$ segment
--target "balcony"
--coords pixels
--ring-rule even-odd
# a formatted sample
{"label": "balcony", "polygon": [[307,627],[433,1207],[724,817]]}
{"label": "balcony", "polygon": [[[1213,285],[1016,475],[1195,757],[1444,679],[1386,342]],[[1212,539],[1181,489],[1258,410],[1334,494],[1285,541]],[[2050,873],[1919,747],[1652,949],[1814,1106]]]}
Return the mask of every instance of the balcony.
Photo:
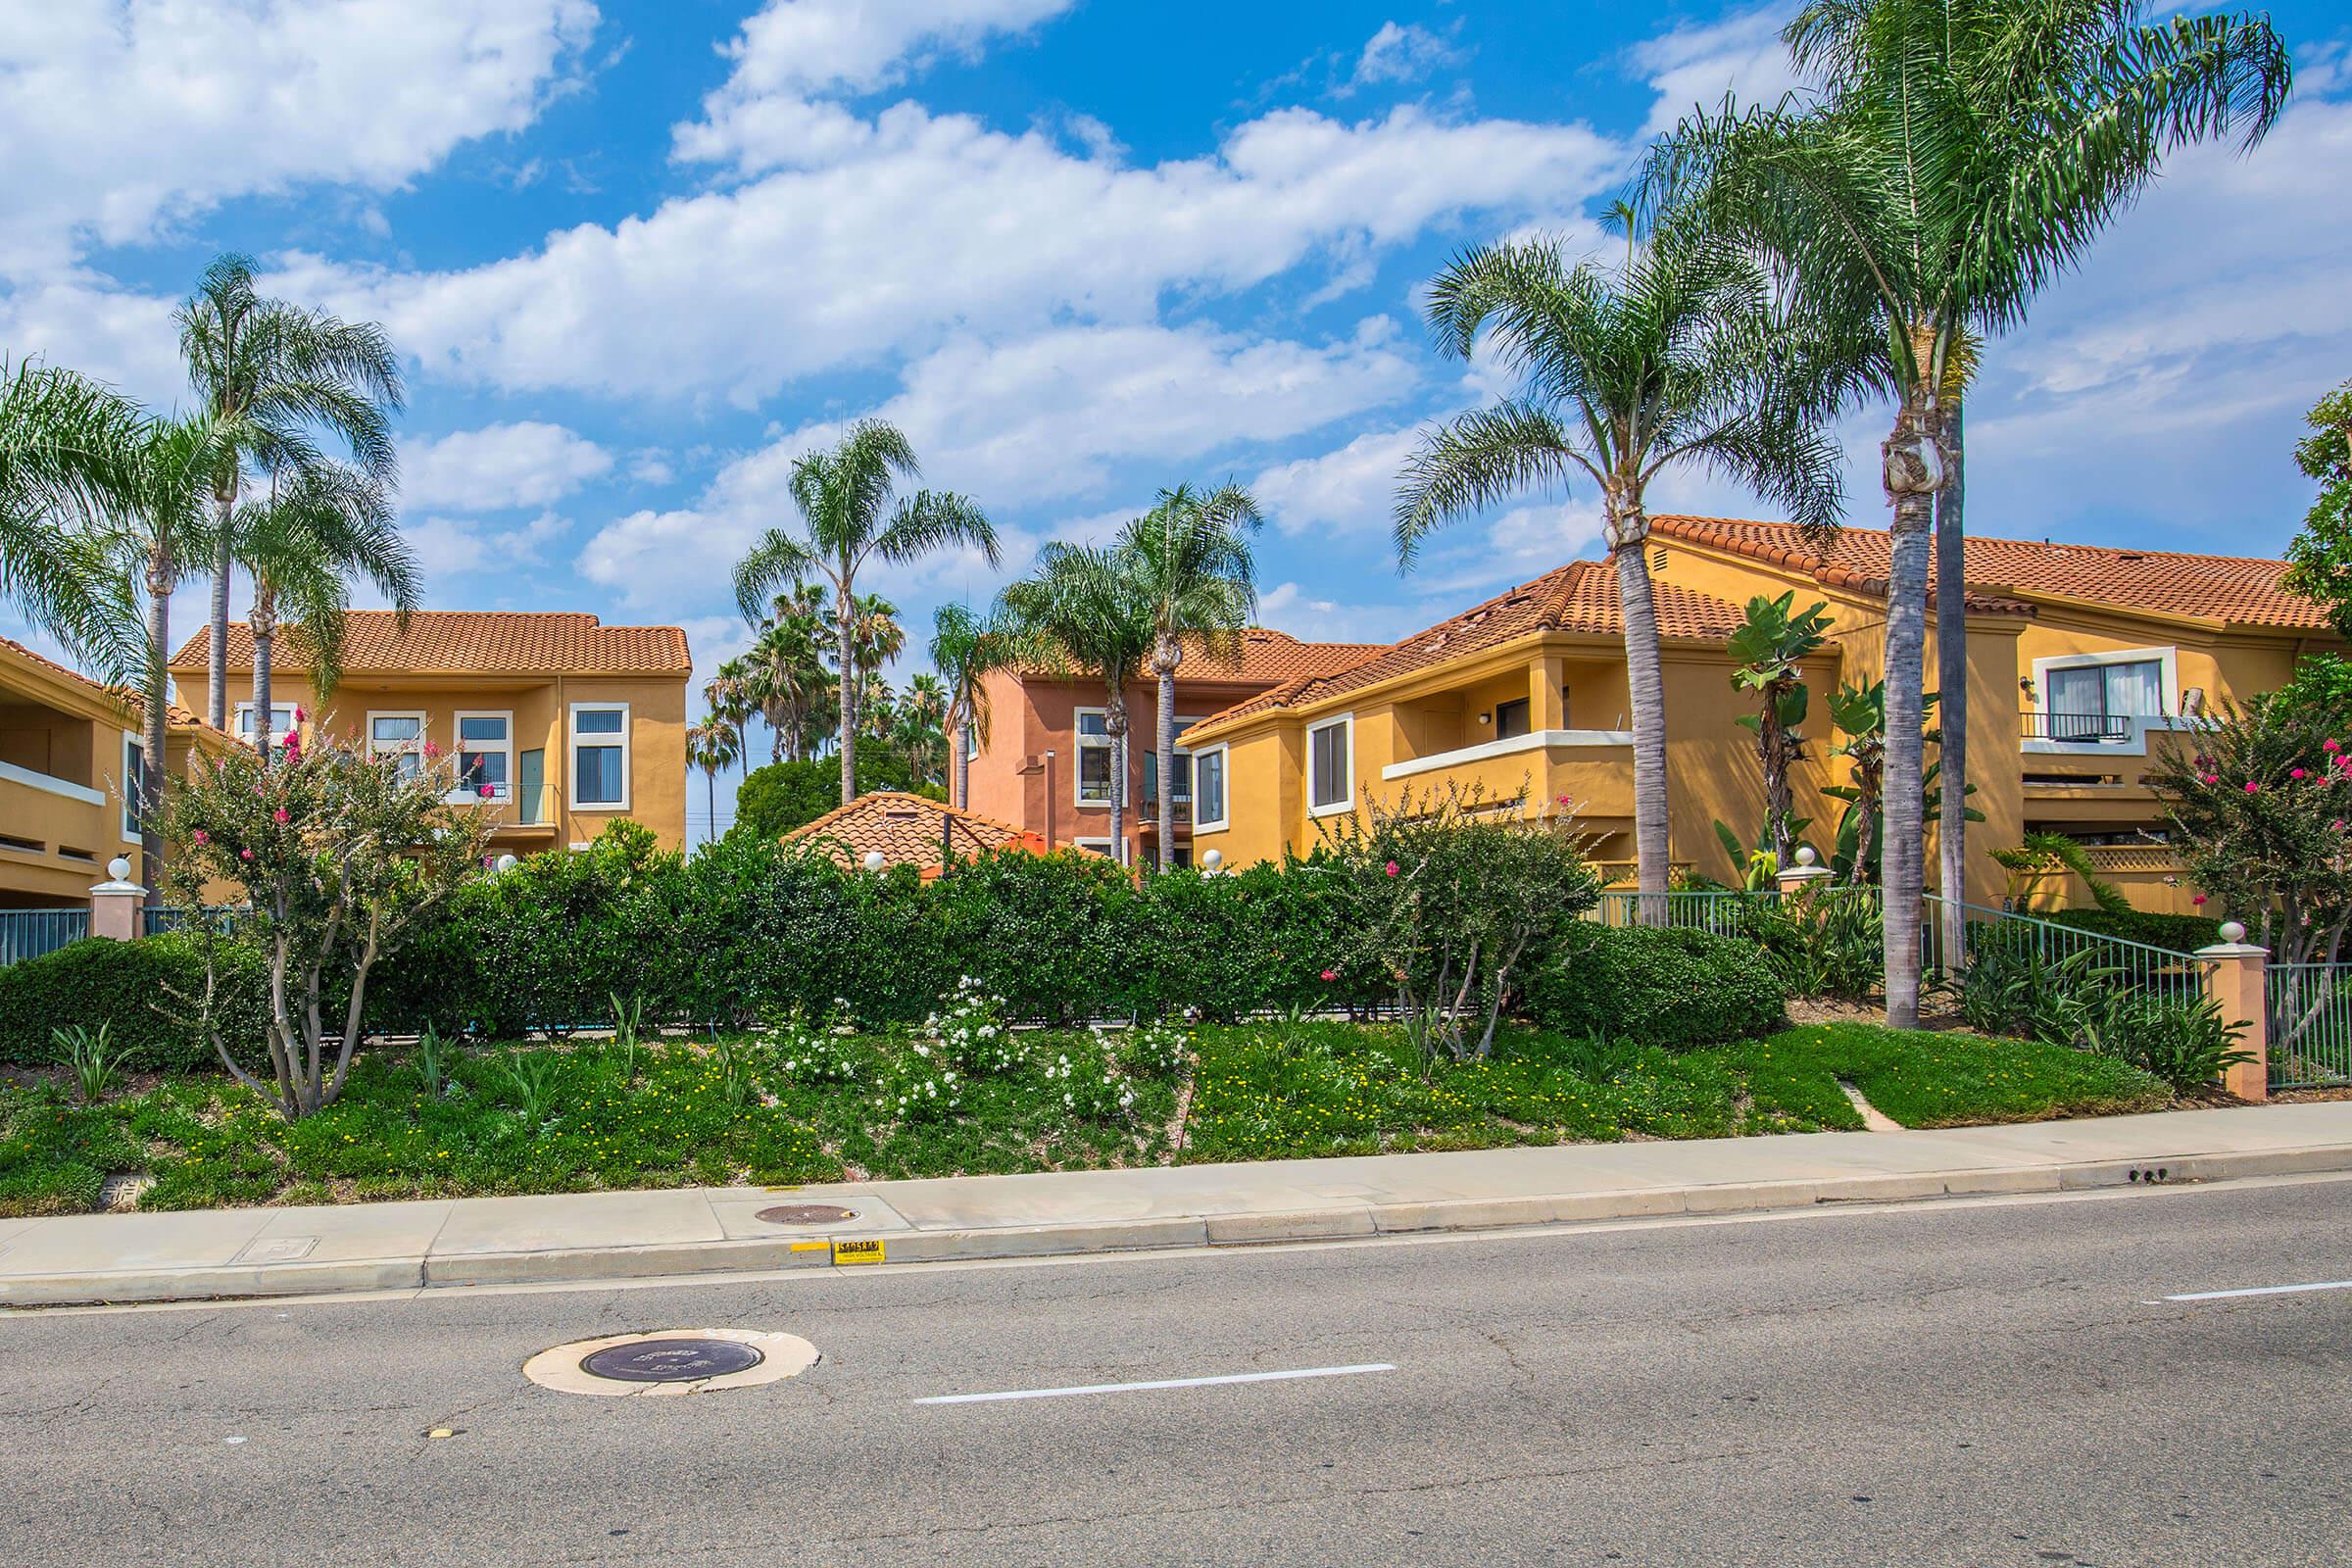
{"label": "balcony", "polygon": [[2150,735],[2174,732],[2181,727],[2180,721],[2166,715],[2129,715],[2083,714],[2032,710],[2020,714],[2021,752],[2027,755],[2100,757],[2147,757]]}
{"label": "balcony", "polygon": [[1542,801],[1568,795],[1579,817],[1629,816],[1632,809],[1632,731],[1552,729],[1467,746],[1393,763],[1382,769],[1382,780],[1423,790],[1449,784],[1482,789],[1490,799],[1513,797],[1528,788]]}

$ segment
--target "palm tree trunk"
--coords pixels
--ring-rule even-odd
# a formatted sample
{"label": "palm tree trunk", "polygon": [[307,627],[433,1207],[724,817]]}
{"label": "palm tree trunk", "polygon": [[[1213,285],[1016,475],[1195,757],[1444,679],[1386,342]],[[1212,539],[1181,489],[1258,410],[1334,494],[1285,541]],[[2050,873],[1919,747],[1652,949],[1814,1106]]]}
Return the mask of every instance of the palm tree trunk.
{"label": "palm tree trunk", "polygon": [[955,805],[960,809],[969,811],[969,750],[963,726],[959,725],[952,732],[950,743],[954,751],[955,766]]}
{"label": "palm tree trunk", "polygon": [[1128,723],[1124,693],[1119,682],[1125,671],[1109,671],[1106,722],[1111,748],[1109,826],[1113,858],[1121,864],[1129,863],[1125,838],[1125,805],[1128,762],[1127,744]]}
{"label": "palm tree trunk", "polygon": [[1156,755],[1157,825],[1157,867],[1163,871],[1173,863],[1173,803],[1175,720],[1175,669],[1181,659],[1181,647],[1170,640],[1161,644],[1154,662],[1157,678],[1157,751]]}
{"label": "palm tree trunk", "polygon": [[1929,438],[1920,402],[1910,402],[1898,413],[1894,430],[1883,449],[1886,491],[1893,510],[1885,659],[1887,737],[1884,787],[1886,830],[1883,857],[1885,976],[1887,1022],[1894,1028],[1915,1028],[1919,1017],[1921,903],[1924,868],[1924,744],[1922,731],[1928,573],[1933,541],[1934,473],[1923,449]]}
{"label": "palm tree trunk", "polygon": [[1965,935],[1968,688],[1963,506],[1962,409],[1956,398],[1944,409],[1942,428],[1945,482],[1936,506],[1936,604],[1940,806],[1938,838],[1942,904],[1939,951],[1942,966],[1949,967],[1963,956]]}
{"label": "palm tree trunk", "polygon": [[852,618],[853,604],[849,582],[845,576],[837,593],[837,652],[840,673],[838,745],[840,756],[841,801],[846,806],[856,798],[857,677],[854,667],[854,630]]}
{"label": "palm tree trunk", "polygon": [[715,816],[715,775],[717,770],[715,766],[706,766],[707,793],[707,810],[706,847],[714,842],[717,836]]}
{"label": "palm tree trunk", "polygon": [[1645,553],[1648,525],[1638,489],[1628,494],[1613,493],[1606,498],[1610,548],[1621,599],[1634,742],[1635,833],[1640,917],[1643,924],[1666,925],[1671,846],[1663,684],[1654,592]]}
{"label": "palm tree trunk", "polygon": [[251,620],[255,646],[253,686],[254,729],[255,744],[265,769],[270,763],[271,737],[272,657],[274,634],[273,596],[266,587],[258,586]]}
{"label": "palm tree trunk", "polygon": [[207,720],[216,729],[227,728],[225,689],[231,569],[232,565],[229,520],[234,501],[233,485],[225,494],[216,494],[216,519],[220,534],[216,557],[209,624]]}
{"label": "palm tree trunk", "polygon": [[1788,771],[1792,760],[1787,733],[1779,718],[1781,690],[1768,689],[1763,696],[1758,736],[1764,776],[1767,829],[1778,868],[1786,868],[1793,863],[1794,846],[1792,840],[1793,809]]}
{"label": "palm tree trunk", "polygon": [[169,624],[172,562],[161,544],[151,555],[146,582],[149,599],[147,610],[148,663],[144,683],[142,786],[135,807],[140,836],[140,876],[147,891],[145,902],[150,908],[162,906],[163,846],[158,823],[167,765]]}

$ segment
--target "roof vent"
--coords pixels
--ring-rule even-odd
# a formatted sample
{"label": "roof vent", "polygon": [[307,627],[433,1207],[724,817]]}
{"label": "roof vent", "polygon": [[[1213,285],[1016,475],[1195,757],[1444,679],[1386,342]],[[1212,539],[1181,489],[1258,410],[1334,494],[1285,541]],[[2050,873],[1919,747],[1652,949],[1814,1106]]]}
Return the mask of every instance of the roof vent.
{"label": "roof vent", "polygon": [[2145,561],[2144,555],[2136,552],[2127,552],[2119,554],[2118,561],[2127,564],[2139,564]]}

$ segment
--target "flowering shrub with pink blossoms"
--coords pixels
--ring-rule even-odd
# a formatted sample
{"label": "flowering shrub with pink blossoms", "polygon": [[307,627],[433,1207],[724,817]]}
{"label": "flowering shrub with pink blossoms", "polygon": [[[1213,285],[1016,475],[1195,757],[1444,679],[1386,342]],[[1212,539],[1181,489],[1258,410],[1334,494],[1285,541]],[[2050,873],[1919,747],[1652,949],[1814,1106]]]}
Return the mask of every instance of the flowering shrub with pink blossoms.
{"label": "flowering shrub with pink blossoms", "polygon": [[1392,803],[1370,794],[1348,817],[1320,820],[1347,917],[1341,922],[1343,952],[1331,956],[1324,980],[1365,975],[1386,978],[1411,1038],[1425,1051],[1458,1059],[1484,1056],[1530,972],[1561,947],[1564,938],[1598,902],[1599,886],[1565,800],[1545,805],[1526,794],[1494,800],[1479,789],[1449,785],[1421,796],[1407,790]]}
{"label": "flowering shrub with pink blossoms", "polygon": [[2145,778],[2165,808],[2173,842],[2198,891],[2198,912],[2243,923],[2255,943],[2269,948],[2274,964],[2334,963],[2352,921],[2352,737],[2312,705],[2257,697],[2250,705],[2196,723],[2162,750]]}
{"label": "flowering shrub with pink blossoms", "polygon": [[[452,770],[436,761],[404,778],[398,758],[370,759],[354,742],[326,741],[308,748],[292,735],[270,760],[245,748],[216,760],[194,757],[185,780],[167,795],[159,828],[170,849],[166,885],[171,903],[186,909],[225,902],[249,906],[234,920],[198,919],[187,927],[204,962],[204,985],[195,995],[176,1000],[231,1074],[268,1098],[289,1121],[332,1105],[342,1089],[362,1029],[369,980],[377,968],[480,864],[493,827],[489,814],[446,805]],[[220,1001],[222,977],[239,959],[231,948],[259,950],[268,974],[269,1021],[262,1041],[230,1037]]]}

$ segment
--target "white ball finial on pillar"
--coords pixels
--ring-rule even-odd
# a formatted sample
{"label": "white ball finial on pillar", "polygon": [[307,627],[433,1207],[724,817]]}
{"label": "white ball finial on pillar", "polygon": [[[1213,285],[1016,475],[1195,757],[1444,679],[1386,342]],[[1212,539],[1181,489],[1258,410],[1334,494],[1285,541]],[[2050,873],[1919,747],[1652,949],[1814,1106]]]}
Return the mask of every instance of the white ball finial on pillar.
{"label": "white ball finial on pillar", "polygon": [[1201,864],[1204,872],[1214,875],[1223,863],[1222,852],[1211,848],[1202,856]]}
{"label": "white ball finial on pillar", "polygon": [[882,852],[875,850],[867,853],[863,860],[864,868],[871,873],[880,873],[887,862],[886,858]]}
{"label": "white ball finial on pillar", "polygon": [[511,853],[500,855],[495,862],[495,870],[502,875],[514,870],[518,863],[517,858]]}
{"label": "white ball finial on pillar", "polygon": [[108,876],[118,882],[128,881],[131,865],[128,858],[119,856],[110,859],[107,866]]}
{"label": "white ball finial on pillar", "polygon": [[2240,922],[2229,921],[2220,925],[2218,933],[2222,941],[2227,944],[2235,945],[2244,943],[2247,934],[2245,926]]}

